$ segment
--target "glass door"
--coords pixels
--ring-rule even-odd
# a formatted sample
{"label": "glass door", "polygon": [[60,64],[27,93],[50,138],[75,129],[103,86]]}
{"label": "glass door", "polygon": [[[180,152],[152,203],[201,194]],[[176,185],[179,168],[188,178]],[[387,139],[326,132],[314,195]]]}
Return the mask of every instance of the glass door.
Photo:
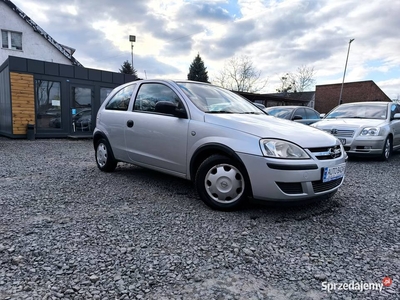
{"label": "glass door", "polygon": [[60,98],[61,94],[61,83],[59,82],[39,79],[35,79],[35,84],[36,113],[36,130],[42,132],[48,130],[61,130],[63,122],[62,117],[62,102]]}
{"label": "glass door", "polygon": [[71,134],[76,135],[91,135],[94,128],[93,123],[94,119],[92,118],[93,97],[94,92],[92,87],[84,86],[72,85],[70,86],[71,98],[70,96],[71,102],[70,110],[71,118]]}

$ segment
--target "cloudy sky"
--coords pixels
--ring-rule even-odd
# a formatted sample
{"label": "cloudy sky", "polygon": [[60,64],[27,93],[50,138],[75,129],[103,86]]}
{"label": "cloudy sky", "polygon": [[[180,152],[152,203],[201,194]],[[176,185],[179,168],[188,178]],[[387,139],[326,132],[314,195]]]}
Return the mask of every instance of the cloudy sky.
{"label": "cloudy sky", "polygon": [[186,79],[190,64],[199,52],[207,68],[211,82],[223,67],[225,61],[233,56],[247,55],[269,83],[262,92],[274,92],[280,85],[279,78],[287,72],[294,72],[301,66],[314,68],[316,84],[341,83],[350,39],[355,39],[351,44],[345,82],[372,80],[392,99],[400,99],[400,1],[385,0],[197,0],[14,0],[12,1],[58,42],[76,49],[75,58],[88,68],[103,69],[117,72],[125,60],[131,61],[131,45],[128,35],[136,35],[136,41],[133,48],[134,66],[142,78],[159,78]]}

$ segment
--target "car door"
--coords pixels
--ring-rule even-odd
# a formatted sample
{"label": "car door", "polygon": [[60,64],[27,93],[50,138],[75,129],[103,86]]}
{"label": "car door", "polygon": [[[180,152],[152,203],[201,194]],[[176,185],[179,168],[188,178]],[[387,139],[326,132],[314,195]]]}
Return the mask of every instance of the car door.
{"label": "car door", "polygon": [[400,105],[392,104],[391,107],[391,117],[390,126],[392,127],[393,137],[393,146],[395,147],[399,147],[400,145],[400,120],[398,119],[392,119],[396,113],[400,113]]}
{"label": "car door", "polygon": [[189,123],[189,119],[184,117],[179,117],[169,114],[157,112],[156,105],[159,101],[169,102],[185,110],[183,101],[177,96],[172,87],[159,83],[155,82],[141,84],[138,89],[135,100],[133,109],[130,114],[125,127],[125,141],[130,161],[137,164],[153,168],[180,176],[185,176],[186,171],[187,143]]}

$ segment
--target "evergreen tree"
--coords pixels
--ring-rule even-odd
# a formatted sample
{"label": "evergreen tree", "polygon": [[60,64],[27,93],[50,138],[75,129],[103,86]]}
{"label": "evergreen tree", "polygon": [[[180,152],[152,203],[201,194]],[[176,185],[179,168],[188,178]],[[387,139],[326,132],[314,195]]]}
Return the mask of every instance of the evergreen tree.
{"label": "evergreen tree", "polygon": [[190,66],[189,70],[188,79],[189,80],[204,82],[208,82],[208,73],[207,69],[204,65],[204,63],[201,58],[199,54],[197,54],[197,55]]}
{"label": "evergreen tree", "polygon": [[139,78],[137,76],[137,71],[132,67],[131,62],[130,64],[128,60],[126,60],[121,67],[121,69],[119,69],[120,73],[129,74],[134,75],[135,78]]}

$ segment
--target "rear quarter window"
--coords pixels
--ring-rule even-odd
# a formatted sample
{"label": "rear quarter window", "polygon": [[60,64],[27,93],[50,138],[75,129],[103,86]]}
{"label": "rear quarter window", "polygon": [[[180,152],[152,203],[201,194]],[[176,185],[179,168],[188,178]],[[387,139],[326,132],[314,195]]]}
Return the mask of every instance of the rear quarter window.
{"label": "rear quarter window", "polygon": [[129,85],[122,89],[118,92],[110,99],[106,105],[105,109],[110,110],[119,110],[126,111],[128,108],[130,100],[136,84],[131,84],[133,85]]}

